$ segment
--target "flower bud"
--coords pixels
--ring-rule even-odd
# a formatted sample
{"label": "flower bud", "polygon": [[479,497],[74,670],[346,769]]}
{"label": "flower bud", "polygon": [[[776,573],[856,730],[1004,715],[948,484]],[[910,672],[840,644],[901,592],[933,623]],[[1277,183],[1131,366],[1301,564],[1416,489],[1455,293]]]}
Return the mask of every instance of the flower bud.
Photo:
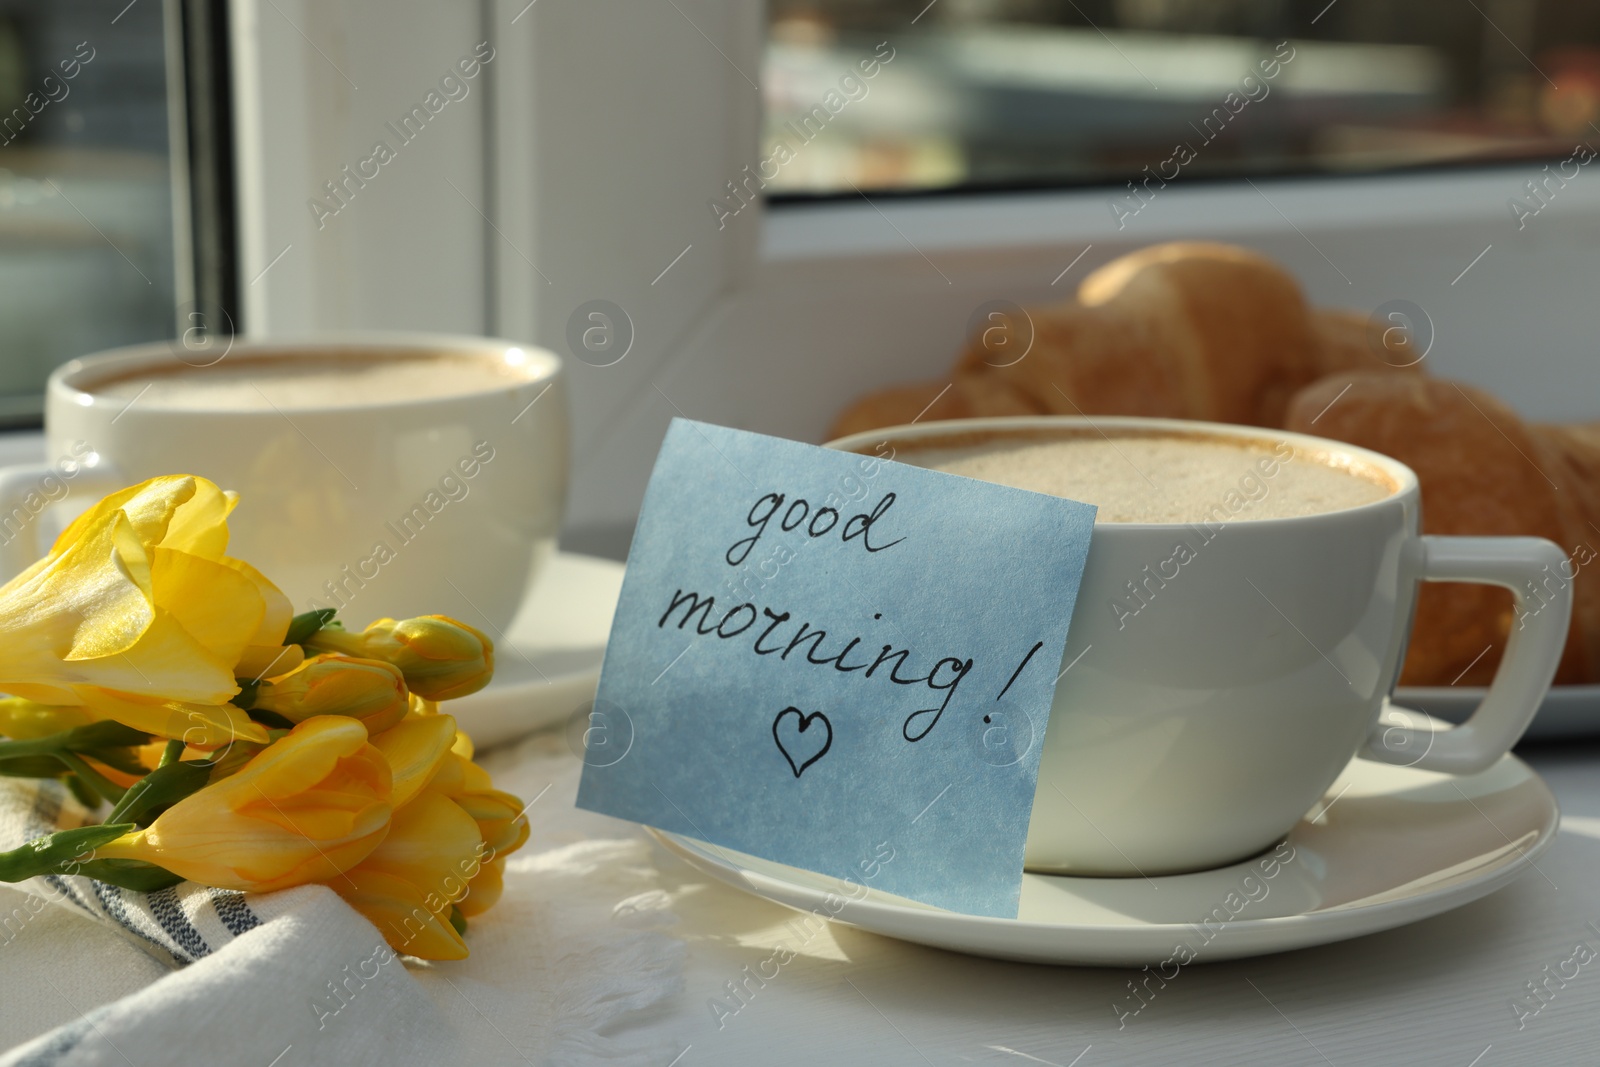
{"label": "flower bud", "polygon": [[394,814],[391,831],[378,848],[344,877],[328,885],[380,929],[392,949],[427,959],[461,959],[469,955],[464,941],[448,920],[454,906],[468,895],[472,878],[479,874],[484,846],[474,820],[454,801],[427,788]]}
{"label": "flower bud", "polygon": [[493,674],[493,642],[480,631],[446,616],[432,615],[403,620],[379,619],[359,634],[325,628],[306,641],[309,649],[383,660],[399,668],[410,691],[428,700],[446,700],[468,695],[486,686]]}
{"label": "flower bud", "polygon": [[361,720],[371,736],[388,729],[404,719],[410,707],[406,685],[399,669],[387,662],[355,658],[339,654],[321,654],[313,657],[286,675],[260,683],[250,710],[271,711],[296,724],[317,715],[338,715]]}
{"label": "flower bud", "polygon": [[13,740],[33,740],[88,724],[95,719],[84,707],[73,705],[47,705],[17,697],[0,697],[0,735]]}

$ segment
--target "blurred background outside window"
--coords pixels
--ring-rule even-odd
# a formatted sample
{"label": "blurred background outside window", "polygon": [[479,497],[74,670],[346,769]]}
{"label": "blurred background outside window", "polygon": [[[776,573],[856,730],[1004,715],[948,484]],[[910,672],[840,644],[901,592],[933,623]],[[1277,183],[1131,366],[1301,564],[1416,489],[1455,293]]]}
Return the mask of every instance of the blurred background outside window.
{"label": "blurred background outside window", "polygon": [[[768,0],[770,31],[762,71],[766,110],[761,171],[765,196],[781,200],[1097,185],[1137,206],[1127,184],[1303,174],[1341,174],[1571,157],[1578,142],[1600,143],[1600,0],[980,0]],[[236,275],[225,14],[222,0],[0,0],[0,426],[37,421],[44,378],[65,359],[115,345],[242,327],[233,303],[247,280]]]}
{"label": "blurred background outside window", "polygon": [[1581,0],[933,0],[769,0],[770,30],[762,78],[766,101],[764,172],[769,197],[803,197],[1106,184],[1122,187],[1130,180],[1365,172],[1570,156],[1578,141],[1600,142],[1600,1]]}
{"label": "blurred background outside window", "polygon": [[[57,364],[98,349],[175,336],[180,319],[190,326],[198,308],[217,317],[223,306],[228,239],[220,211],[227,198],[228,167],[211,136],[227,102],[185,73],[184,4],[151,0],[107,4],[98,0],[0,0],[0,426],[37,422],[44,380]],[[219,51],[203,52],[200,76],[211,77]],[[191,116],[207,135],[190,151]],[[212,30],[206,4],[195,4],[199,27]]]}

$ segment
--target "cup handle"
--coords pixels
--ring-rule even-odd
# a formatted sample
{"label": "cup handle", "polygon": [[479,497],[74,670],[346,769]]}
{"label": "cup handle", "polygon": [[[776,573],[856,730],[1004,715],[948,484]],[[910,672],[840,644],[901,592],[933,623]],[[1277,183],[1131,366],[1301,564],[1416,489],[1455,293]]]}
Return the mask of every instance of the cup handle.
{"label": "cup handle", "polygon": [[[1447,730],[1420,729],[1381,714],[1359,755],[1370,760],[1454,774],[1472,774],[1490,767],[1518,741],[1537,711],[1551,683],[1566,642],[1572,606],[1571,579],[1558,569],[1568,558],[1553,541],[1531,537],[1422,536],[1421,580],[1501,585],[1513,591],[1516,618],[1499,668],[1482,702],[1463,724]],[[1554,573],[1556,589],[1542,581]],[[1398,708],[1386,708],[1386,712],[1406,712]]]}
{"label": "cup handle", "polygon": [[[100,460],[92,465],[80,462],[70,474],[53,464],[41,463],[0,468],[0,581],[8,581],[44,555],[48,548],[42,540],[43,524],[38,520],[45,510],[74,496],[87,497],[91,502],[124,487],[125,483],[120,473],[110,463]],[[48,493],[47,476],[68,487],[66,494],[52,499]],[[30,506],[29,494],[45,499],[45,503],[36,507]]]}

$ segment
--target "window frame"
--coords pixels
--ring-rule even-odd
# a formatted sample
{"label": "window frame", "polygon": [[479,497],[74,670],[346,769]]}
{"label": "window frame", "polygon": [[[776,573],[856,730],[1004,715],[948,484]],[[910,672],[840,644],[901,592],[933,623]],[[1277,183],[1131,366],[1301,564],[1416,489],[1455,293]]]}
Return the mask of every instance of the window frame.
{"label": "window frame", "polygon": [[[1493,389],[1530,417],[1595,417],[1584,397],[1600,394],[1600,362],[1590,357],[1582,285],[1600,265],[1600,180],[1570,180],[1520,229],[1507,203],[1547,173],[1537,163],[1372,175],[1173,183],[1119,230],[1107,188],[769,205],[758,201],[734,218],[719,220],[709,203],[759,155],[759,98],[745,82],[759,70],[765,33],[761,7],[732,0],[677,0],[645,9],[617,0],[568,5],[485,0],[457,21],[483,27],[498,51],[476,179],[485,193],[483,217],[410,246],[350,243],[333,269],[400,275],[443,253],[484,264],[486,302],[396,319],[382,302],[315,305],[273,287],[245,296],[251,331],[294,332],[340,326],[476,329],[548,346],[566,358],[572,389],[575,474],[568,527],[588,529],[630,526],[668,421],[682,416],[819,441],[838,410],[867,389],[944,374],[963,341],[968,314],[982,301],[1001,297],[1026,305],[1066,297],[1086,271],[1134,247],[1166,240],[1232,240],[1271,254],[1300,279],[1312,303],[1371,312],[1394,300],[1412,301],[1430,314],[1439,345],[1429,368]],[[273,253],[261,231],[282,223],[272,209],[258,210],[262,186],[302,175],[320,116],[305,115],[309,128],[258,122],[240,153],[246,279]],[[593,366],[572,357],[565,327],[577,307],[595,297],[613,300],[632,316],[635,347],[615,366]],[[298,62],[316,55],[283,29],[260,35],[237,69]],[[357,21],[374,0],[344,6]],[[311,0],[273,0],[297,12]],[[235,13],[258,0],[233,0]]]}

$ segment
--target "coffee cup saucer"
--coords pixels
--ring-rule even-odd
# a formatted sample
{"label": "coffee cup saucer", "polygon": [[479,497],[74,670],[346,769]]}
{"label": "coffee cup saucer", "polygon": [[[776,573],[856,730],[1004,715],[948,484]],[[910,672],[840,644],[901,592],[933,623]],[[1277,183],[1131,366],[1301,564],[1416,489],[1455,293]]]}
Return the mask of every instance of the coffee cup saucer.
{"label": "coffee cup saucer", "polygon": [[480,749],[563,721],[593,699],[625,567],[620,562],[557,551],[533,579],[518,614],[503,632],[489,631],[495,643],[495,674],[489,685],[475,694],[443,704],[441,710],[454,716]]}
{"label": "coffee cup saucer", "polygon": [[1557,835],[1560,809],[1540,776],[1509,754],[1483,773],[1460,777],[1355,759],[1277,848],[1228,867],[1182,875],[1118,878],[1024,874],[1019,917],[1010,919],[956,913],[765,860],[652,828],[651,832],[667,848],[719,881],[774,902],[894,938],[977,955],[1036,963],[1102,966],[1172,965],[1276,953],[1380,932],[1438,914],[1485,896],[1528,871]]}

